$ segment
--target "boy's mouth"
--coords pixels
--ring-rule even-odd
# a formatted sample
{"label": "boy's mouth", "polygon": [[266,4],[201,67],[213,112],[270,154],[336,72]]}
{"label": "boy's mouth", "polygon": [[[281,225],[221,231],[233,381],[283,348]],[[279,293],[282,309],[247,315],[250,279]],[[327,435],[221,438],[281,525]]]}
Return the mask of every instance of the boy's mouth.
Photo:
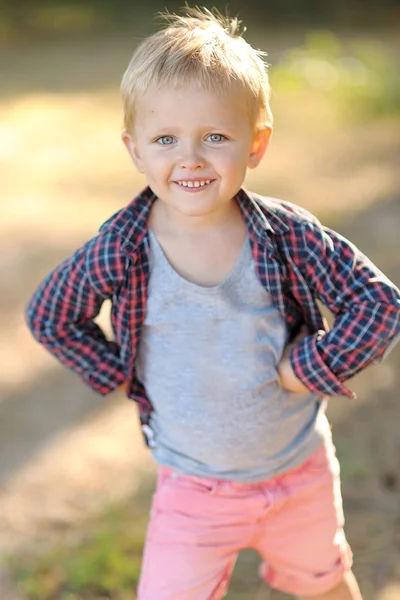
{"label": "boy's mouth", "polygon": [[189,180],[178,180],[174,181],[174,183],[185,189],[192,191],[198,191],[205,188],[206,187],[211,184],[214,180],[212,179],[193,179]]}

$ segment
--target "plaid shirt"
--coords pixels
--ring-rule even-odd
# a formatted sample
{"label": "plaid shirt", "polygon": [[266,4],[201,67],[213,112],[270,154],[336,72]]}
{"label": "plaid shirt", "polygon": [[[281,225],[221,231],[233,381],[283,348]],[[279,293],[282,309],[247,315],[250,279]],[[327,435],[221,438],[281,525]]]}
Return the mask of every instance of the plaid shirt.
{"label": "plaid shirt", "polygon": [[[380,360],[396,343],[400,330],[400,292],[353,244],[337,233],[325,227],[310,213],[290,203],[251,194],[241,189],[236,197],[248,230],[256,272],[261,283],[285,318],[290,337],[294,336],[302,324],[307,324],[310,334],[291,353],[291,363],[297,377],[313,392],[321,396],[345,395],[355,397],[342,383],[371,363]],[[148,187],[128,205],[105,223],[97,235],[48,275],[30,300],[26,313],[28,324],[35,338],[66,366],[78,373],[91,388],[104,395],[126,381],[128,397],[138,402],[142,425],[148,426],[152,406],[144,388],[135,375],[135,360],[146,310],[147,290],[150,276],[148,223],[149,215],[155,196]],[[112,301],[111,319],[116,341],[109,341],[94,320],[105,298]],[[316,302],[318,298],[335,317],[333,328],[328,332]]]}

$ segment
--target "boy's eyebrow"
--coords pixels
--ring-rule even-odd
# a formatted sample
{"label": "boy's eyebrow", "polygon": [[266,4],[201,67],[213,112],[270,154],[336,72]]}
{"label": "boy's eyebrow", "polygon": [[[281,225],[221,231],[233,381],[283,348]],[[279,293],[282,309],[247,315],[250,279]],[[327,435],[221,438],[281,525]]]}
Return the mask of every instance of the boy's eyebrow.
{"label": "boy's eyebrow", "polygon": [[[230,129],[234,128],[236,121],[226,121],[224,122],[214,123],[210,123],[198,126],[199,130],[211,131],[215,131],[223,129]],[[156,133],[162,130],[169,131],[169,132],[176,131],[186,131],[185,127],[178,124],[169,125],[159,124],[161,125],[155,124],[154,127],[149,126],[149,133],[151,134]]]}

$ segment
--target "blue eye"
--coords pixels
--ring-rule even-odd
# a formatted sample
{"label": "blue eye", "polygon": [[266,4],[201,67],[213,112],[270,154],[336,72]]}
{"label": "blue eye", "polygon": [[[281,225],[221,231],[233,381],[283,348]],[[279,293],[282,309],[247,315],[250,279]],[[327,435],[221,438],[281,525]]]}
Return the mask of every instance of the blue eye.
{"label": "blue eye", "polygon": [[174,138],[171,136],[162,136],[156,140],[157,143],[161,145],[170,145],[174,143]]}
{"label": "blue eye", "polygon": [[207,139],[212,142],[214,143],[218,143],[223,141],[226,140],[225,136],[224,136],[221,134],[210,134]]}

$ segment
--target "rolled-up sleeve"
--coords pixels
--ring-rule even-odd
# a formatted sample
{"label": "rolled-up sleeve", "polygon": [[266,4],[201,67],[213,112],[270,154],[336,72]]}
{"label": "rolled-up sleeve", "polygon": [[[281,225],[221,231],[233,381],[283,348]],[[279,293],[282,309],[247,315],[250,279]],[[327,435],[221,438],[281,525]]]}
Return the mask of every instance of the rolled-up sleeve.
{"label": "rolled-up sleeve", "polygon": [[334,324],[329,332],[318,331],[315,335],[304,338],[291,354],[291,363],[296,376],[311,390],[320,395],[345,395],[354,399],[355,394],[342,384],[370,364],[382,360],[400,339],[400,292],[396,287],[366,256],[344,237],[314,221],[304,223],[304,245],[300,254],[301,272],[312,292],[334,314]]}
{"label": "rolled-up sleeve", "polygon": [[63,365],[77,373],[87,385],[102,395],[108,394],[124,381],[125,377],[118,344],[108,340],[102,330],[94,321],[105,299],[110,298],[123,278],[123,262],[120,256],[120,246],[118,236],[110,231],[100,234],[85,244],[70,258],[66,260],[50,273],[40,285],[28,303],[26,309],[26,318],[27,324],[36,340],[47,348]]}

